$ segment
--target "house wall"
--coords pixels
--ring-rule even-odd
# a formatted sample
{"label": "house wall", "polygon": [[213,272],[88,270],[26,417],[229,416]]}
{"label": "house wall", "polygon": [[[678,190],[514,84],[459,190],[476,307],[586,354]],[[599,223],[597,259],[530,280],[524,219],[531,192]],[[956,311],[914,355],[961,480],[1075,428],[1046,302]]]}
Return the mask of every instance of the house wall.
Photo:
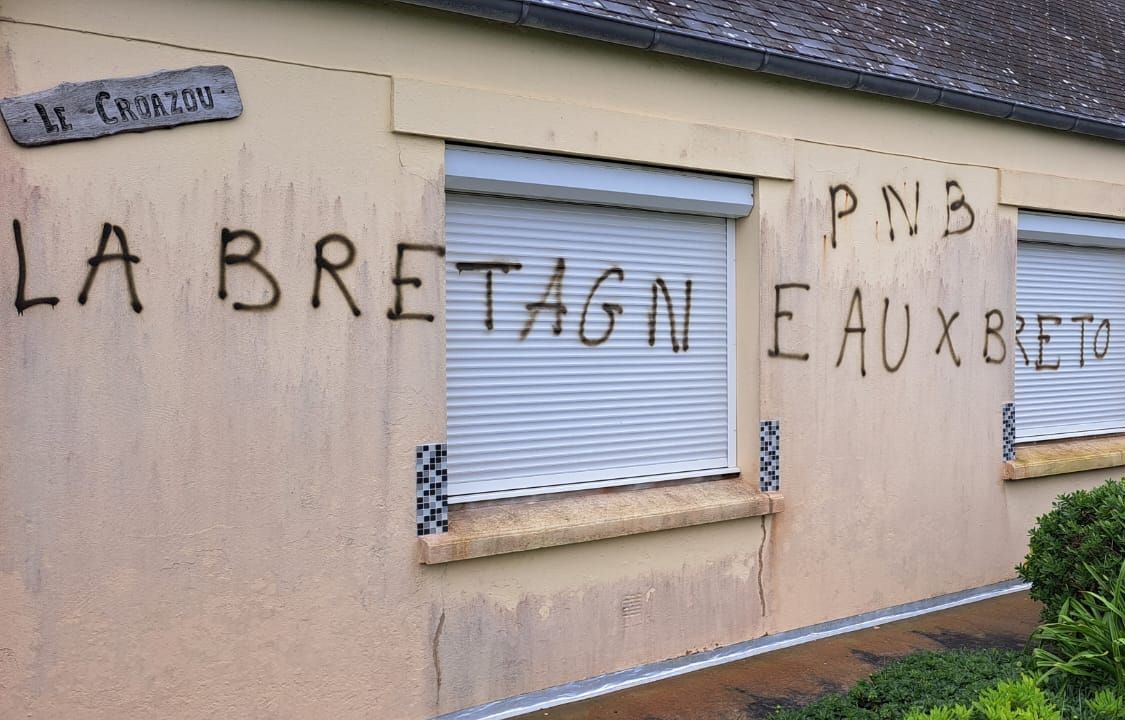
{"label": "house wall", "polygon": [[[589,676],[1010,578],[1025,550],[1027,530],[1056,494],[1118,475],[1112,470],[1006,483],[1000,478],[1001,404],[1012,399],[1016,205],[1124,216],[1125,148],[1119,144],[393,5],[235,0],[182,2],[4,0],[0,22],[0,97],[70,82],[211,63],[233,67],[246,109],[239,120],[32,149],[0,140],[0,297],[16,297],[17,267],[10,222],[19,219],[27,252],[27,296],[58,295],[59,305],[0,312],[0,716],[44,718],[360,717],[420,718]],[[738,399],[741,466],[753,482],[758,418],[781,420],[785,509],[781,514],[432,566],[416,562],[413,448],[444,438],[443,276],[436,254],[412,253],[406,270],[423,280],[406,301],[436,314],[435,322],[390,320],[396,245],[443,241],[443,155],[445,138],[757,177],[755,212],[738,224]],[[231,304],[269,298],[265,278],[245,266],[227,268],[228,299],[217,297],[222,228],[251,230],[263,240],[260,259],[282,289],[276,308],[240,313]],[[331,232],[350,237],[358,259],[342,273],[362,314],[355,317],[330,281],[314,309],[315,242]],[[119,263],[102,265],[85,305],[76,302],[104,223],[120,226],[129,240],[141,313],[133,310]],[[1002,313],[1005,354],[987,330],[991,310]],[[938,310],[950,317],[951,354]],[[640,597],[641,614],[622,615]]]}

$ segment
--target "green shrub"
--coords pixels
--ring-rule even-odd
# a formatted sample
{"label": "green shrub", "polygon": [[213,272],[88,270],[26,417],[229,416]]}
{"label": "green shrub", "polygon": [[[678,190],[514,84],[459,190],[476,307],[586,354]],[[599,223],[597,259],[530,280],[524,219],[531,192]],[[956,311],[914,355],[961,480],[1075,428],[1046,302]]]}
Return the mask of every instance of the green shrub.
{"label": "green shrub", "polygon": [[1073,684],[1083,688],[1111,688],[1125,693],[1125,561],[1122,561],[1112,579],[1103,577],[1090,569],[1091,576],[1103,589],[1103,593],[1087,591],[1077,598],[1069,598],[1064,601],[1057,621],[1040,626],[1033,635],[1033,641],[1039,644],[1033,651],[1033,664],[1047,683],[1054,679],[1063,691]]}
{"label": "green shrub", "polygon": [[1031,676],[1024,676],[1017,680],[1003,681],[992,687],[983,689],[970,709],[962,705],[938,707],[926,712],[915,712],[907,715],[904,720],[1061,720],[1061,713]]}
{"label": "green shrub", "polygon": [[1059,711],[1038,686],[1033,678],[1025,676],[1018,680],[1001,682],[996,687],[983,690],[973,707],[974,714],[982,720],[1060,720],[1061,716]]}
{"label": "green shrub", "polygon": [[1101,689],[1085,702],[1087,716],[1092,720],[1125,720],[1125,700],[1116,692],[1110,689]]}
{"label": "green shrub", "polygon": [[1017,682],[1004,682],[983,691],[976,702],[971,705],[940,706],[924,711],[919,710],[908,713],[902,720],[1125,720],[1125,700],[1112,690],[1103,689],[1091,696],[1088,691],[1059,693],[1036,687],[1036,682],[1029,676]]}
{"label": "green shrub", "polygon": [[903,720],[972,720],[972,711],[968,708],[962,705],[957,705],[950,707],[940,707],[934,708],[928,711],[914,711],[905,716]]}
{"label": "green shrub", "polygon": [[1058,497],[1051,511],[1040,517],[1031,532],[1029,553],[1017,570],[1021,577],[1032,584],[1031,597],[1043,603],[1043,621],[1056,621],[1065,599],[1079,597],[1083,591],[1098,591],[1096,575],[1113,576],[1125,557],[1125,480],[1109,482],[1090,491],[1081,490]]}
{"label": "green shrub", "polygon": [[982,690],[1000,681],[1018,678],[1022,669],[1020,652],[987,649],[915,653],[892,663],[859,683],[846,694],[827,696],[799,710],[782,710],[771,716],[771,720],[899,720],[910,711],[923,710],[944,705],[971,704]]}

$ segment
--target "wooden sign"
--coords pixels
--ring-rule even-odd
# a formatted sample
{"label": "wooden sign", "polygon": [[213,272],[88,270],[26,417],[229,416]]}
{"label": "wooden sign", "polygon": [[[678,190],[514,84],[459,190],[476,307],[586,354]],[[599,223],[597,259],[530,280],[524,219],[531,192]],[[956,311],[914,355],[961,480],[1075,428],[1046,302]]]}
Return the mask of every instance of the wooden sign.
{"label": "wooden sign", "polygon": [[64,83],[45,91],[0,100],[0,112],[13,139],[20,145],[33,146],[88,139],[125,132],[138,132],[193,123],[236,118],[242,114],[242,104],[232,69],[225,66],[200,66],[181,70],[164,71],[142,76],[75,83]]}

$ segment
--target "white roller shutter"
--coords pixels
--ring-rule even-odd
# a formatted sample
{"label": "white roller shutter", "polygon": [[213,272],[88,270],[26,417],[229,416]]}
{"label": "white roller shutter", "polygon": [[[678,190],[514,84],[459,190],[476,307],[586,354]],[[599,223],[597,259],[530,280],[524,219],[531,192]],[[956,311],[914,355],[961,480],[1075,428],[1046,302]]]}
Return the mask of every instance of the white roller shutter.
{"label": "white roller shutter", "polygon": [[[1021,240],[1018,246],[1017,273],[1017,313],[1024,321],[1015,355],[1016,440],[1025,441],[1119,432],[1125,432],[1125,355],[1118,347],[1125,329],[1125,250]],[[1040,315],[1043,320],[1043,334],[1050,337],[1040,348]],[[1073,320],[1082,316],[1093,316],[1092,322]],[[1057,325],[1051,317],[1059,318]]]}
{"label": "white roller shutter", "polygon": [[[730,472],[734,463],[733,404],[730,380],[733,346],[731,297],[733,238],[725,218],[450,192],[447,196],[446,221],[447,270],[446,283],[449,493],[453,501],[517,493],[533,488],[573,488]],[[554,334],[555,311],[542,309],[525,339],[520,336],[530,316],[528,305],[542,300],[561,257],[565,263],[560,295],[566,307],[559,334]],[[658,289],[654,345],[649,344],[654,281],[664,281],[673,304],[677,345],[687,324],[687,347],[674,351],[664,293]],[[615,267],[624,275],[609,274],[590,300],[584,329],[589,342],[597,341],[608,329],[610,319],[602,304],[620,305],[611,336],[600,345],[583,344],[579,334],[584,308],[598,278]],[[464,263],[520,263],[520,269],[492,272],[493,329],[486,327],[486,273]],[[690,319],[685,308],[685,282],[691,280]]]}

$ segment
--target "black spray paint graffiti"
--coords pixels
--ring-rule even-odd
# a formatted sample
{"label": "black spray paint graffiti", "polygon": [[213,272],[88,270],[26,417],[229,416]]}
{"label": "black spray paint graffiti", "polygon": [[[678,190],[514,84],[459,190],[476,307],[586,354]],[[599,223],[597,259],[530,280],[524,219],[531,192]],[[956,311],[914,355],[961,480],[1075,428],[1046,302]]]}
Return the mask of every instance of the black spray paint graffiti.
{"label": "black spray paint graffiti", "polygon": [[[231,295],[237,267],[253,270],[268,286],[269,296],[262,302],[235,301],[230,304],[235,311],[266,311],[279,306],[282,295],[280,282],[261,259],[264,244],[262,238],[252,230],[223,228],[220,233],[218,251],[219,266],[217,296],[223,302]],[[323,276],[326,272],[343,296],[353,316],[361,316],[362,312],[341,273],[354,265],[357,255],[355,244],[346,235],[331,233],[320,238],[314,245],[315,268],[311,301],[312,308],[321,307]],[[85,305],[100,268],[106,262],[120,261],[125,277],[131,307],[138,313],[143,310],[131,268],[142,260],[130,251],[125,231],[119,226],[105,222],[95,254],[87,262],[90,267],[78,297],[79,304]],[[692,280],[684,281],[683,316],[678,316],[671,291],[663,278],[655,276],[651,285],[651,302],[648,315],[648,345],[654,348],[660,315],[661,295],[666,313],[672,350],[677,353],[689,350],[692,301]],[[406,288],[421,289],[422,278],[404,275],[408,253],[428,253],[444,258],[445,248],[439,245],[402,243],[397,245],[393,278],[394,302],[386,316],[393,321],[414,320],[433,322],[434,313],[407,308]],[[554,335],[561,335],[568,308],[563,299],[563,286],[567,260],[560,257],[539,301],[526,304],[527,317],[520,339],[528,337],[540,313],[545,311],[555,314],[551,330]],[[578,340],[587,347],[598,347],[609,340],[624,309],[619,303],[600,303],[607,322],[600,336],[592,337],[586,330],[591,321],[589,311],[600,288],[610,279],[625,281],[625,270],[613,266],[606,269],[593,284],[584,302],[578,328]],[[27,298],[28,268],[22,223],[17,219],[12,223],[18,266],[15,306],[19,314],[38,305],[56,306],[60,298],[49,296]],[[484,272],[485,329],[493,331],[495,270],[505,274],[519,271],[524,267],[519,261],[457,262],[457,272]],[[342,259],[334,260],[328,256],[335,245],[344,250]],[[116,239],[120,252],[108,252],[110,238]]]}
{"label": "black spray paint graffiti", "polygon": [[[866,377],[866,328],[862,289],[855,288],[844,320],[839,350],[835,367],[843,365],[850,341],[855,337],[859,347],[859,368],[861,377]],[[789,347],[782,351],[780,319],[792,321],[795,317],[795,311],[788,308],[782,310],[782,291],[790,289],[810,290],[810,285],[806,283],[786,283],[774,286],[774,318],[772,347],[766,350],[768,357],[807,361],[811,355],[807,352],[801,352]],[[898,358],[893,363],[888,352],[888,330],[891,299],[884,297],[881,332],[881,346],[882,364],[887,373],[893,374],[903,366],[910,347],[911,331],[911,314],[909,304],[903,304],[904,332]],[[993,309],[984,314],[985,348],[983,359],[988,363],[1002,363],[1006,357],[1006,344],[1000,332],[1004,326],[1004,318],[1001,310]],[[937,307],[936,312],[943,328],[934,354],[940,354],[946,346],[955,366],[961,367],[962,361],[954,346],[953,331],[954,324],[961,314],[959,310],[947,316],[943,308]],[[1000,357],[992,356],[990,349],[990,342],[993,337],[1000,343]]]}
{"label": "black spray paint graffiti", "polygon": [[884,367],[888,373],[893,373],[898,371],[905,359],[907,351],[909,347],[910,331],[910,311],[909,304],[904,304],[905,322],[905,336],[901,353],[897,362],[892,365],[889,361],[887,355],[887,318],[890,305],[890,298],[884,298],[884,306],[882,328],[882,357]]}
{"label": "black spray paint graffiti", "polygon": [[21,228],[19,220],[12,220],[13,232],[17,256],[18,267],[17,290],[15,304],[18,314],[22,315],[25,310],[36,305],[44,304],[53,307],[59,302],[58,297],[48,296],[33,298],[29,300],[25,298],[25,292],[27,268]]}
{"label": "black spray paint graffiti", "polygon": [[[943,237],[965,233],[973,228],[975,221],[975,214],[971,205],[966,201],[964,192],[957,181],[947,181],[946,186],[947,203],[946,226]],[[957,199],[952,199],[954,189],[957,193]],[[956,222],[958,227],[953,227]]]}
{"label": "black spray paint graffiti", "polygon": [[[1036,345],[1035,359],[1033,363],[1021,339],[1021,335],[1027,324],[1024,316],[1016,315],[1015,344],[1020,353],[1025,367],[1034,365],[1035,371],[1056,371],[1063,367],[1061,356],[1055,355],[1052,360],[1046,357],[1047,347],[1052,341],[1051,329],[1061,326],[1064,318],[1057,315],[1040,313],[1035,316],[1037,333],[1034,337]],[[1090,346],[1094,359],[1101,360],[1107,356],[1110,346],[1111,322],[1109,318],[1101,318],[1095,331]],[[1093,314],[1085,314],[1072,316],[1069,321],[1079,325],[1079,368],[1085,367],[1088,361],[1086,350],[1087,334],[1086,325],[1091,324],[1097,320]]]}
{"label": "black spray paint graffiti", "polygon": [[486,329],[490,330],[494,329],[493,313],[494,309],[493,292],[493,272],[499,270],[505,274],[522,269],[522,264],[517,262],[459,262],[455,264],[458,273],[469,272],[485,272],[485,303],[486,309],[484,322]]}
{"label": "black spray paint graffiti", "polygon": [[[273,308],[278,304],[281,294],[280,287],[275,277],[255,259],[262,247],[262,242],[259,236],[250,230],[241,230],[233,231],[223,227],[220,240],[218,297],[224,301],[227,297],[227,266],[245,264],[259,272],[268,282],[272,290],[270,299],[264,303],[252,304],[235,302],[231,305],[235,311],[255,311]],[[234,240],[247,238],[251,244],[249,252],[238,254],[229,254],[228,247]]]}
{"label": "black spray paint graffiti", "polygon": [[[1007,347],[1006,342],[1001,332],[1004,326],[1004,318],[1002,312],[998,309],[990,309],[985,316],[985,338],[983,354],[986,363],[997,364],[1003,363],[1007,355]],[[990,345],[993,337],[999,342],[1001,350],[1001,355],[997,358],[992,356],[990,352]],[[992,325],[992,318],[998,319],[999,324],[995,326]]]}
{"label": "black spray paint graffiti", "polygon": [[950,333],[952,325],[961,314],[957,311],[947,318],[942,308],[938,307],[937,310],[941,320],[943,328],[942,335],[935,350],[935,354],[940,354],[944,344],[948,344],[949,352],[954,363],[957,367],[961,367],[961,360],[957,354]]}
{"label": "black spray paint graffiti", "polygon": [[[866,329],[864,321],[861,290],[857,287],[853,294],[844,329],[843,339],[835,366],[839,368],[843,361],[848,341],[852,334],[859,334],[860,360],[860,377],[866,377],[865,358],[865,339]],[[858,314],[858,326],[852,326],[853,314]]]}
{"label": "black spray paint graffiti", "polygon": [[1020,335],[1024,329],[1026,323],[1024,318],[1017,314],[1016,319],[1017,323],[1015,331],[1015,343],[1023,358],[1025,366],[1029,365],[1030,361],[1026,351],[1020,339]]}
{"label": "black spray paint graffiti", "polygon": [[[533,327],[540,311],[549,310],[555,312],[555,318],[552,328],[552,332],[555,336],[562,334],[563,324],[563,317],[567,312],[567,308],[563,301],[562,293],[563,289],[563,279],[565,275],[566,265],[564,258],[558,258],[553,272],[539,301],[526,304],[528,316],[520,335],[521,340],[526,339]],[[553,295],[555,299],[549,303],[547,299]]]}
{"label": "black spray paint graffiti", "polygon": [[918,231],[918,216],[920,205],[920,182],[915,182],[915,189],[914,216],[912,222],[911,220],[906,205],[897,190],[892,185],[884,185],[882,190],[888,221],[889,238],[892,243],[895,239],[894,223],[892,212],[891,197],[893,196],[907,222],[907,229],[909,236],[914,236]]}
{"label": "black spray paint graffiti", "polygon": [[[886,236],[890,242],[919,235],[922,231],[920,218],[921,204],[924,192],[921,181],[915,181],[912,194],[908,183],[900,188],[888,183],[880,186],[887,229]],[[845,317],[835,366],[840,368],[844,364],[848,349],[853,340],[858,344],[859,377],[866,377],[866,326],[862,288],[855,287]],[[802,361],[808,361],[811,354],[787,344],[784,350],[781,338],[781,320],[793,321],[796,313],[783,300],[783,291],[799,289],[808,292],[811,286],[807,283],[789,282],[774,285],[773,344],[767,351],[768,357]],[[847,184],[841,183],[828,186],[829,233],[823,237],[835,249],[838,245],[845,219],[855,213],[860,205],[860,194]],[[942,238],[967,233],[975,225],[975,213],[959,183],[953,179],[945,183],[945,206],[946,222]],[[903,366],[909,353],[912,328],[910,304],[903,303],[903,335],[897,357],[889,350],[888,327],[892,301],[890,297],[884,297],[881,331],[881,359],[884,370],[889,374],[897,373]],[[983,357],[986,363],[999,364],[1007,358],[1007,345],[1001,333],[1004,326],[1004,318],[1001,310],[993,309],[984,314],[985,347]],[[955,367],[963,365],[954,343],[955,323],[961,316],[959,309],[947,316],[945,308],[937,307],[936,312],[942,328],[935,350],[935,355],[941,355],[946,349]],[[992,346],[998,342],[997,354],[993,353]]]}
{"label": "black spray paint graffiti", "polygon": [[395,300],[393,308],[388,309],[387,314],[388,318],[395,321],[404,320],[422,320],[428,322],[433,322],[435,316],[431,313],[419,312],[406,312],[403,308],[403,286],[408,285],[419,289],[423,283],[419,277],[406,277],[402,276],[404,256],[408,252],[426,252],[433,253],[440,257],[445,257],[445,247],[436,245],[399,243],[397,247],[395,274],[391,281],[395,288]]}
{"label": "black spray paint graffiti", "polygon": [[775,293],[774,330],[774,338],[773,347],[766,352],[771,357],[778,357],[806,361],[810,358],[808,353],[797,353],[782,351],[780,347],[780,330],[779,323],[780,319],[792,320],[794,316],[793,311],[781,309],[781,294],[783,290],[793,289],[810,290],[810,285],[805,283],[783,283],[774,286]]}
{"label": "black spray paint graffiti", "polygon": [[[922,189],[920,181],[915,181],[913,217],[905,199],[894,186],[888,184],[881,186],[881,193],[884,201],[889,241],[894,242],[896,238],[896,219],[904,218],[907,235],[912,237],[920,233],[919,216]],[[972,229],[975,223],[975,212],[967,200],[965,192],[957,181],[946,181],[945,192],[946,223],[942,238],[965,233]],[[847,184],[829,185],[830,240],[832,248],[837,248],[840,220],[856,212],[859,206],[859,195]]]}
{"label": "black spray paint graffiti", "polygon": [[[251,230],[222,228],[219,243],[219,271],[218,298],[224,301],[228,296],[228,268],[245,265],[256,271],[270,285],[270,299],[262,303],[233,302],[232,306],[235,311],[259,311],[276,307],[280,301],[281,291],[277,278],[257,259],[263,247],[262,239]],[[100,267],[107,262],[120,261],[125,277],[130,306],[138,314],[143,310],[133,274],[133,266],[141,263],[141,258],[130,251],[125,231],[119,226],[107,222],[103,225],[96,251],[86,262],[89,268],[77,300],[80,305],[86,304]],[[357,253],[354,244],[344,235],[333,233],[320,238],[314,246],[316,270],[313,289],[312,306],[317,309],[320,305],[321,274],[325,271],[334,280],[354,316],[359,316],[361,312],[339,272],[353,265]],[[52,296],[26,298],[28,282],[28,264],[25,251],[23,227],[19,219],[13,219],[12,225],[18,270],[15,305],[18,314],[38,305],[57,306],[60,298]],[[401,277],[402,253],[410,249],[432,249],[443,255],[444,249],[437,246],[400,246],[395,285],[407,284],[420,285],[420,279]],[[401,313],[401,289],[398,289],[396,302],[401,314],[393,319],[432,319],[432,315],[417,313]],[[326,249],[333,244],[342,246],[347,254],[342,261],[336,262],[326,257]],[[245,253],[232,252],[231,244],[241,240],[248,241],[249,247]],[[111,237],[116,240],[120,252],[107,252]]]}
{"label": "black spray paint graffiti", "polygon": [[[140,262],[140,257],[130,254],[126,237],[124,231],[119,226],[104,223],[102,233],[96,253],[88,261],[90,268],[86,279],[77,299],[79,304],[84,305],[87,301],[89,292],[101,263],[109,261],[122,261],[132,308],[136,313],[140,313],[143,307],[138,297],[132,273],[132,265]],[[109,254],[105,253],[111,233],[117,240],[121,252]]]}
{"label": "black spray paint graffiti", "polygon": [[1062,362],[1057,358],[1053,364],[1044,363],[1044,348],[1050,342],[1051,336],[1044,331],[1044,322],[1046,321],[1056,326],[1060,325],[1062,321],[1061,317],[1052,315],[1037,314],[1037,319],[1039,332],[1036,339],[1038,340],[1038,355],[1035,366],[1037,370],[1058,370]]}
{"label": "black spray paint graffiti", "polygon": [[[140,262],[140,257],[130,252],[125,232],[121,227],[110,223],[104,223],[96,251],[87,261],[89,269],[77,299],[79,305],[85,305],[99,269],[103,263],[114,261],[122,261],[131,308],[137,313],[142,312],[143,306],[138,295],[131,267]],[[15,218],[12,224],[14,241],[17,254],[18,272],[15,305],[18,314],[22,315],[25,310],[38,305],[56,306],[59,302],[59,297],[49,296],[26,299],[27,267],[21,222]],[[111,237],[116,239],[120,252],[114,253],[107,252],[108,244]]]}
{"label": "black spray paint graffiti", "polygon": [[[623,269],[616,267],[611,267],[602,273],[595,282],[590,291],[584,304],[578,331],[580,342],[589,347],[596,347],[607,341],[611,335],[615,326],[616,316],[623,313],[623,307],[616,303],[602,303],[602,308],[608,318],[606,329],[600,337],[591,340],[586,334],[585,329],[589,307],[595,294],[603,282],[612,275],[617,277],[618,281],[623,282],[625,277]],[[685,328],[685,345],[686,343],[686,326]]]}
{"label": "black spray paint graffiti", "polygon": [[686,280],[684,289],[685,303],[683,326],[681,339],[677,343],[676,332],[676,322],[673,302],[667,286],[662,278],[657,277],[652,284],[652,300],[650,312],[648,318],[648,343],[651,348],[656,342],[656,329],[658,314],[658,301],[657,292],[658,286],[662,293],[667,311],[670,335],[673,352],[688,351],[689,344],[688,340],[691,306],[691,295],[692,283],[690,279]]}
{"label": "black spray paint graffiti", "polygon": [[[1015,343],[1024,366],[1033,366],[1038,371],[1055,371],[1064,366],[1060,355],[1050,355],[1048,347],[1054,338],[1050,331],[1065,322],[1062,316],[1038,313],[1035,317],[1034,358],[1030,355],[1021,338],[1027,323],[1023,316],[1016,315]],[[1088,313],[1071,317],[1069,321],[1079,326],[1078,349],[1078,368],[1086,367],[1092,358],[1099,361],[1107,356],[1110,348],[1111,322],[1109,318],[1099,319]],[[866,330],[862,289],[855,288],[843,325],[839,351],[835,366],[840,367],[844,361],[849,343],[854,335],[859,345],[859,368],[861,377],[866,377]],[[775,285],[773,344],[767,351],[768,357],[807,361],[810,356],[808,352],[800,352],[790,347],[782,351],[780,319],[792,321],[796,312],[790,308],[782,309],[782,290],[794,289],[809,290],[810,286],[804,282]],[[1007,358],[1007,344],[1003,334],[1005,319],[1002,310],[993,308],[983,314],[984,339],[982,357],[986,364],[1003,364]],[[908,355],[911,333],[910,305],[904,304],[905,331],[898,359],[892,364],[888,355],[887,331],[890,299],[885,297],[881,330],[883,367],[889,373],[898,372]],[[947,315],[945,308],[937,307],[936,312],[942,328],[934,353],[939,356],[946,349],[955,367],[960,367],[963,361],[954,344],[955,323],[962,316],[959,310]],[[1092,335],[1085,329],[1096,322],[1097,326]]]}
{"label": "black spray paint graffiti", "polygon": [[[347,268],[353,263],[356,253],[354,244],[345,236],[338,234],[329,234],[318,240],[315,246],[316,254],[316,272],[314,282],[314,288],[311,303],[313,308],[320,308],[320,287],[322,271],[328,272],[337,285],[347,302],[354,316],[360,316],[361,312],[340,276],[339,271]],[[343,261],[336,263],[332,262],[325,257],[324,250],[329,243],[335,243],[343,245],[347,253]]]}
{"label": "black spray paint graffiti", "polygon": [[[831,214],[831,245],[834,249],[837,245],[837,221],[855,212],[858,208],[858,197],[850,187],[844,184],[829,187]],[[840,208],[837,203],[837,197],[838,193],[843,193],[844,205]]]}
{"label": "black spray paint graffiti", "polygon": [[[690,323],[692,303],[692,279],[685,280],[682,322],[678,319],[672,293],[663,277],[656,276],[651,283],[651,301],[647,318],[649,347],[656,347],[661,304],[665,309],[668,322],[670,342],[673,352],[687,352],[690,345]],[[564,299],[564,290],[567,268],[566,258],[556,258],[551,274],[538,300],[526,303],[524,307],[527,314],[518,336],[521,341],[527,339],[533,330],[541,313],[547,312],[553,315],[550,333],[559,337],[564,331],[564,321],[569,309]],[[578,340],[586,347],[597,347],[607,342],[613,334],[618,318],[626,311],[620,303],[602,302],[601,307],[606,317],[606,325],[601,335],[592,338],[587,332],[590,309],[599,290],[611,277],[622,283],[626,278],[625,270],[617,265],[604,270],[595,280],[585,298],[577,329]],[[517,261],[495,260],[474,262],[457,262],[454,266],[458,272],[483,272],[485,276],[484,291],[484,328],[490,332],[495,329],[494,316],[496,271],[506,274],[523,270],[523,264]]]}

